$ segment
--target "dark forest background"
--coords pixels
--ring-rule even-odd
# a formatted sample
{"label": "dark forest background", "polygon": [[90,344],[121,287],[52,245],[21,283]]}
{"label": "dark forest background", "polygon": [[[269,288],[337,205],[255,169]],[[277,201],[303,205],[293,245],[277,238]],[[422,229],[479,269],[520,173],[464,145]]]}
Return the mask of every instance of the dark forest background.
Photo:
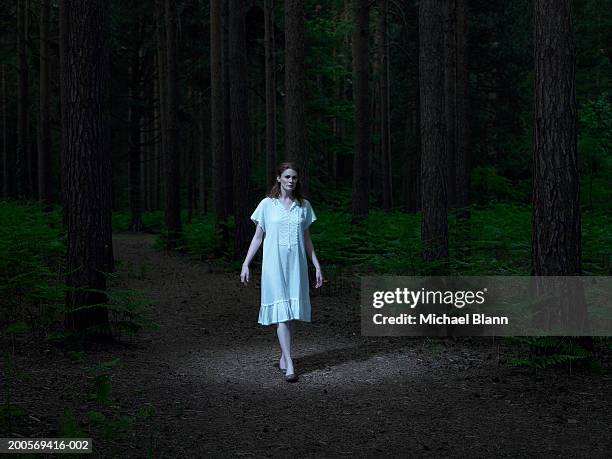
{"label": "dark forest background", "polygon": [[[14,298],[31,295],[42,283],[19,263],[30,256],[57,259],[69,288],[106,290],[105,276],[114,271],[111,230],[160,233],[160,245],[194,253],[235,268],[245,253],[254,230],[248,216],[273,182],[276,163],[291,159],[302,166],[302,183],[320,218],[312,233],[327,272],[380,272],[400,274],[606,274],[610,272],[611,192],[610,4],[604,0],[564,2],[396,1],[276,1],[221,2],[189,1],[61,2],[22,0],[2,3],[0,51],[3,221],[5,289]],[[105,293],[66,293],[67,304],[81,305],[104,303]],[[28,235],[40,243],[44,230],[49,244],[25,256],[20,251]],[[106,313],[83,321],[86,326],[106,321]]]}
{"label": "dark forest background", "polygon": [[[147,267],[126,266],[113,243],[113,234],[155,233],[156,249],[182,252],[195,262],[237,275],[255,229],[249,217],[274,182],[276,164],[289,159],[301,165],[300,180],[319,220],[310,229],[326,282],[320,295],[353,295],[359,274],[438,275],[607,276],[612,272],[612,103],[611,90],[612,0],[516,0],[508,3],[477,0],[215,0],[87,0],[0,0],[0,325],[4,381],[0,425],[9,427],[23,413],[10,397],[21,377],[17,365],[20,347],[57,344],[74,360],[82,361],[82,342],[108,342],[156,325],[147,317],[148,300],[135,290],[114,288],[119,273],[144,280]],[[608,339],[551,337],[510,340],[526,352],[513,362],[537,368],[586,362],[588,368],[601,370],[601,358],[610,347]],[[95,398],[107,403],[114,360],[92,369]],[[72,415],[64,413],[62,432],[76,437]],[[109,428],[123,429],[119,416]],[[105,425],[97,413],[90,422]]]}
{"label": "dark forest background", "polygon": [[[267,1],[227,2],[187,1],[61,2],[22,0],[2,3],[0,49],[3,225],[5,290],[30,295],[41,279],[33,276],[30,287],[22,287],[21,251],[28,234],[39,242],[44,227],[49,246],[38,248],[43,258],[55,253],[68,287],[105,289],[105,276],[114,271],[111,230],[160,233],[160,245],[197,254],[235,269],[244,256],[254,230],[248,216],[273,183],[276,163],[290,159],[302,166],[302,183],[320,218],[313,230],[315,246],[331,277],[338,272],[486,274],[606,274],[610,272],[611,167],[610,33],[612,21],[608,0],[555,2],[405,1]],[[67,302],[82,305],[104,302],[104,294],[67,295]]]}

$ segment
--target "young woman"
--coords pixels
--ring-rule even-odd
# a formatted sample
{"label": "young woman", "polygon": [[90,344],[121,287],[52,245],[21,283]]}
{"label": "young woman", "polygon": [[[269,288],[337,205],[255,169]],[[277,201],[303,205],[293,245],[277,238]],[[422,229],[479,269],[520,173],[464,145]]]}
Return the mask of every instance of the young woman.
{"label": "young woman", "polygon": [[294,329],[294,321],[298,320],[311,322],[311,311],[307,259],[306,254],[310,257],[316,270],[316,280],[315,289],[321,287],[323,282],[321,270],[309,233],[309,225],[317,219],[309,202],[302,197],[299,180],[299,168],[293,163],[283,163],[278,167],[276,182],[266,197],[259,204],[250,218],[257,226],[241,270],[241,281],[245,284],[249,282],[249,264],[264,240],[261,282],[261,303],[258,322],[263,325],[277,324],[277,333],[281,350],[279,366],[288,382],[298,381],[291,355],[291,339]]}

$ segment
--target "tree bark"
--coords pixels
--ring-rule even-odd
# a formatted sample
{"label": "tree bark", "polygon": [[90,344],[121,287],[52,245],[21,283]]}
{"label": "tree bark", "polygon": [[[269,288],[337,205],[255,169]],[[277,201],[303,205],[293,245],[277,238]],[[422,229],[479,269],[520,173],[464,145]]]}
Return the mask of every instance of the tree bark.
{"label": "tree bark", "polygon": [[[62,126],[63,188],[65,192],[64,210],[67,226],[67,273],[66,282],[68,289],[66,296],[67,311],[65,325],[71,329],[83,330],[92,327],[96,334],[108,337],[108,310],[104,305],[75,311],[78,307],[106,303],[106,273],[114,271],[111,216],[111,194],[110,119],[109,100],[110,92],[108,23],[109,19],[109,3],[104,0],[91,0],[87,2],[60,1],[60,27],[64,32],[64,39],[59,41],[61,46]],[[94,292],[87,289],[99,290]]]}
{"label": "tree bark", "polygon": [[50,0],[42,0],[40,16],[40,59],[39,63],[40,69],[40,85],[39,89],[40,105],[40,115],[38,129],[38,190],[39,200],[47,203],[51,203],[51,144],[50,121],[49,82],[49,59],[48,52],[50,4]]}
{"label": "tree bark", "polygon": [[226,220],[226,213],[227,207],[225,201],[227,197],[225,190],[225,176],[224,172],[225,164],[224,157],[225,153],[224,146],[224,97],[222,56],[223,52],[222,19],[221,0],[210,0],[210,51],[211,85],[211,131],[212,167],[212,184],[214,200],[214,217],[216,232],[220,234],[220,224]]}
{"label": "tree bark", "polygon": [[155,155],[153,177],[153,208],[158,211],[161,206],[160,200],[161,192],[161,165],[164,152],[163,140],[164,136],[163,129],[162,100],[161,89],[163,86],[161,80],[160,55],[160,51],[158,50],[155,57],[155,80],[153,86],[153,112],[154,134],[155,141],[154,150]]}
{"label": "tree bark", "polygon": [[[470,166],[470,149],[469,104],[468,41],[468,7],[467,0],[456,0],[457,20],[457,59],[456,112],[456,185],[455,189],[456,197],[455,203],[458,208],[466,208],[469,204]],[[469,213],[465,210],[457,215],[469,217]]]}
{"label": "tree bark", "polygon": [[176,248],[181,231],[180,208],[180,156],[178,140],[178,99],[179,95],[178,88],[177,59],[177,19],[176,0],[165,0],[166,40],[166,56],[167,70],[166,74],[167,96],[167,146],[165,166],[166,197],[165,220],[168,233],[167,248]]}
{"label": "tree bark", "polygon": [[16,196],[20,198],[29,196],[29,188],[28,184],[29,172],[28,168],[29,164],[29,137],[28,133],[29,125],[29,70],[27,56],[27,11],[26,0],[17,0],[17,10],[18,28],[17,37],[19,76],[17,118],[18,118],[17,129],[17,145],[15,158],[16,192]]}
{"label": "tree bark", "polygon": [[245,6],[243,0],[230,0],[228,12],[229,20],[229,66],[231,129],[234,175],[234,212],[235,220],[234,259],[240,259],[246,254],[252,235],[252,223],[249,218],[250,194],[250,144],[248,109],[248,95],[246,43]]}
{"label": "tree bark", "polygon": [[141,77],[140,46],[138,44],[137,49],[133,50],[132,60],[129,73],[131,77],[130,86],[129,125],[130,134],[129,147],[128,175],[129,193],[129,204],[131,215],[130,231],[139,232],[142,230],[142,222],[141,167],[141,120],[142,116],[141,103],[138,98],[141,96]]}
{"label": "tree bark", "polygon": [[444,101],[443,33],[443,12],[444,2],[440,0],[421,0],[419,7],[419,74],[421,119],[420,123],[421,135],[421,201],[422,215],[421,234],[424,261],[432,261],[448,257],[447,191],[446,187]]}
{"label": "tree bark", "polygon": [[[593,341],[589,334],[589,316],[582,285],[579,279],[573,282],[548,276],[579,276],[581,272],[581,223],[579,189],[579,174],[577,154],[576,68],[576,44],[573,30],[571,4],[570,0],[536,0],[534,4],[535,30],[535,100],[532,229],[532,268],[537,292],[543,286],[547,286],[547,293],[555,291],[559,297],[550,306],[555,319],[569,324],[577,330],[576,335],[582,335],[578,342],[586,349],[593,351]],[[536,306],[534,312],[534,322],[550,320],[550,311]]]}
{"label": "tree bark", "polygon": [[392,196],[391,155],[390,134],[390,108],[389,85],[389,54],[388,31],[388,0],[379,0],[380,9],[379,14],[379,24],[378,26],[379,38],[378,42],[379,48],[378,52],[379,56],[380,105],[381,155],[382,179],[382,205],[384,210],[389,210],[393,207]]}
{"label": "tree bark", "polygon": [[265,186],[268,187],[274,182],[276,174],[277,158],[276,125],[276,66],[275,47],[274,0],[264,0],[265,44],[265,63],[266,85],[266,182]]}
{"label": "tree bark", "polygon": [[353,170],[353,193],[352,212],[354,216],[364,217],[368,215],[369,207],[369,164],[370,142],[369,91],[369,18],[370,0],[353,0],[353,23],[352,45],[353,67],[353,95],[355,111],[354,118],[354,142],[355,146]]}
{"label": "tree bark", "polygon": [[456,65],[456,0],[446,0],[444,4],[444,99],[445,121],[445,145],[447,182],[447,198],[449,207],[454,207],[455,200],[456,160],[456,123],[457,119],[456,112],[456,86],[457,82]]}
{"label": "tree bark", "polygon": [[[229,0],[223,0],[222,5],[223,39],[223,52],[222,57],[223,77],[222,75],[224,93],[223,97],[224,131],[224,137],[223,141],[224,151],[224,189],[226,209],[226,215],[234,215],[234,175],[231,121],[230,92],[230,61],[229,38]],[[227,226],[224,225],[222,237],[223,246],[229,242],[229,232]]]}
{"label": "tree bark", "polygon": [[538,276],[577,275],[581,273],[581,221],[579,205],[579,180],[577,156],[576,132],[575,41],[572,28],[570,0],[555,1],[551,0],[535,0],[535,138],[533,184],[532,235],[532,261],[534,274]]}
{"label": "tree bark", "polygon": [[206,131],[207,121],[205,118],[206,114],[203,91],[199,93],[198,114],[198,140],[199,162],[199,192],[200,212],[205,216],[208,212],[209,177],[211,172],[211,166],[210,150],[206,150],[206,141],[208,137]]}
{"label": "tree bark", "polygon": [[167,166],[166,165],[166,159],[168,148],[167,113],[167,71],[165,19],[165,7],[164,0],[156,0],[155,4],[157,20],[157,80],[159,121],[160,137],[160,154],[158,164],[158,181],[159,187],[158,204],[158,208],[162,208],[162,196],[164,200],[164,209],[165,207],[166,186],[165,179]]}
{"label": "tree bark", "polygon": [[303,192],[307,192],[309,179],[306,151],[306,132],[304,108],[305,86],[304,63],[304,0],[285,0],[285,119],[285,156],[287,160],[296,162],[301,168],[300,180]]}
{"label": "tree bark", "polygon": [[11,186],[13,174],[8,173],[11,163],[7,146],[7,134],[6,111],[7,98],[6,95],[6,68],[5,64],[1,64],[1,85],[2,115],[2,160],[3,168],[2,173],[3,181],[3,185],[2,189],[3,197],[7,198],[11,195],[13,187]]}

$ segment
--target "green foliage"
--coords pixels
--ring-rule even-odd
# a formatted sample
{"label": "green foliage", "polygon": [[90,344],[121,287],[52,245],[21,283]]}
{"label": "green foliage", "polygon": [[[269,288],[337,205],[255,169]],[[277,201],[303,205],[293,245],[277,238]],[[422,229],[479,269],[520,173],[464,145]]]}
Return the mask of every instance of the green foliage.
{"label": "green foliage", "polygon": [[216,252],[216,239],[214,229],[214,221],[211,213],[204,216],[194,216],[190,224],[186,224],[183,233],[180,248],[189,252],[199,254],[205,258],[211,258]]}
{"label": "green foliage", "polygon": [[545,337],[510,337],[505,339],[509,342],[523,347],[528,347],[528,356],[513,359],[511,363],[517,366],[524,366],[536,369],[541,369],[565,365],[570,365],[576,361],[585,361],[594,358],[594,353],[586,349],[579,343],[579,339],[574,337],[567,337],[547,336]]}
{"label": "green foliage", "polygon": [[[2,201],[0,205],[0,295],[3,299],[0,311],[0,337],[7,337],[12,340],[25,339],[28,335],[36,339],[62,340],[77,338],[79,334],[66,332],[60,324],[66,312],[65,297],[67,290],[64,284],[65,272],[65,239],[59,209],[55,209],[51,212],[44,212],[42,204],[30,202]],[[101,305],[109,309],[112,329],[118,338],[124,333],[133,334],[145,327],[155,328],[156,324],[147,318],[146,310],[150,302],[141,292],[131,289],[109,289],[105,291],[80,288],[83,290],[100,293],[108,302],[84,307],[89,308]],[[108,284],[117,277],[117,273],[111,273],[106,275]],[[159,216],[147,215],[147,221],[153,221]],[[141,267],[141,277],[145,268]]]}
{"label": "green foliage", "polygon": [[[325,271],[349,271],[355,273],[372,273],[406,275],[421,275],[435,270],[436,266],[422,261],[420,235],[420,215],[397,212],[384,212],[373,208],[366,219],[356,221],[345,209],[350,208],[350,191],[344,188],[328,191],[325,198],[315,209],[318,219],[309,229],[319,258]],[[454,212],[449,213],[449,250],[448,273],[456,275],[529,275],[531,268],[531,207],[509,202],[498,202],[469,208],[471,217],[467,225],[467,236],[462,232],[461,225]],[[600,275],[608,274],[611,268],[612,224],[612,214],[603,208],[584,211],[582,216],[583,238],[583,263],[585,274]],[[210,217],[197,218],[185,226],[185,243],[182,247],[188,252],[207,258],[212,257],[219,258]],[[340,206],[331,206],[333,200],[340,202]]]}
{"label": "green foliage", "polygon": [[518,189],[509,179],[503,176],[499,175],[495,167],[489,165],[476,167],[472,173],[471,182],[471,194],[475,203],[480,204],[486,204],[497,201],[528,202],[528,197],[524,195],[526,190]]}
{"label": "green foliage", "polygon": [[580,173],[582,178],[581,185],[581,195],[583,205],[588,205],[590,209],[595,205],[605,205],[609,208],[612,201],[612,191],[610,187],[610,177],[612,173],[612,104],[608,93],[604,93],[593,100],[588,100],[583,103],[578,112],[579,133],[578,144]]}
{"label": "green foliage", "polygon": [[88,411],[87,416],[93,428],[101,430],[104,437],[107,440],[119,438],[123,438],[131,423],[132,418],[120,413],[111,396],[113,371],[120,363],[120,359],[116,358],[109,361],[99,363],[90,368],[86,369],[92,388],[89,398],[96,402],[97,409]]}
{"label": "green foliage", "polygon": [[83,438],[88,437],[83,431],[81,426],[72,409],[66,407],[60,422],[60,437],[71,438]]}
{"label": "green foliage", "polygon": [[41,204],[33,202],[0,201],[0,296],[3,300],[0,310],[0,324],[9,323],[13,328],[5,329],[4,333],[24,334],[29,331],[41,337],[56,318],[60,304],[64,296],[63,279],[60,273],[65,250],[59,209],[45,213]]}

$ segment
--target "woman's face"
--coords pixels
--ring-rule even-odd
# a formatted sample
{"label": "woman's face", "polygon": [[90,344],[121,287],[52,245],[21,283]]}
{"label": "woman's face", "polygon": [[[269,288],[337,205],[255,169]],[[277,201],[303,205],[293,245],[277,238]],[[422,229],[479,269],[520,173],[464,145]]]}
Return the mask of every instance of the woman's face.
{"label": "woman's face", "polygon": [[281,176],[276,177],[279,183],[282,190],[283,188],[287,192],[292,193],[295,188],[297,184],[298,178],[297,172],[292,169],[287,169],[282,172]]}

